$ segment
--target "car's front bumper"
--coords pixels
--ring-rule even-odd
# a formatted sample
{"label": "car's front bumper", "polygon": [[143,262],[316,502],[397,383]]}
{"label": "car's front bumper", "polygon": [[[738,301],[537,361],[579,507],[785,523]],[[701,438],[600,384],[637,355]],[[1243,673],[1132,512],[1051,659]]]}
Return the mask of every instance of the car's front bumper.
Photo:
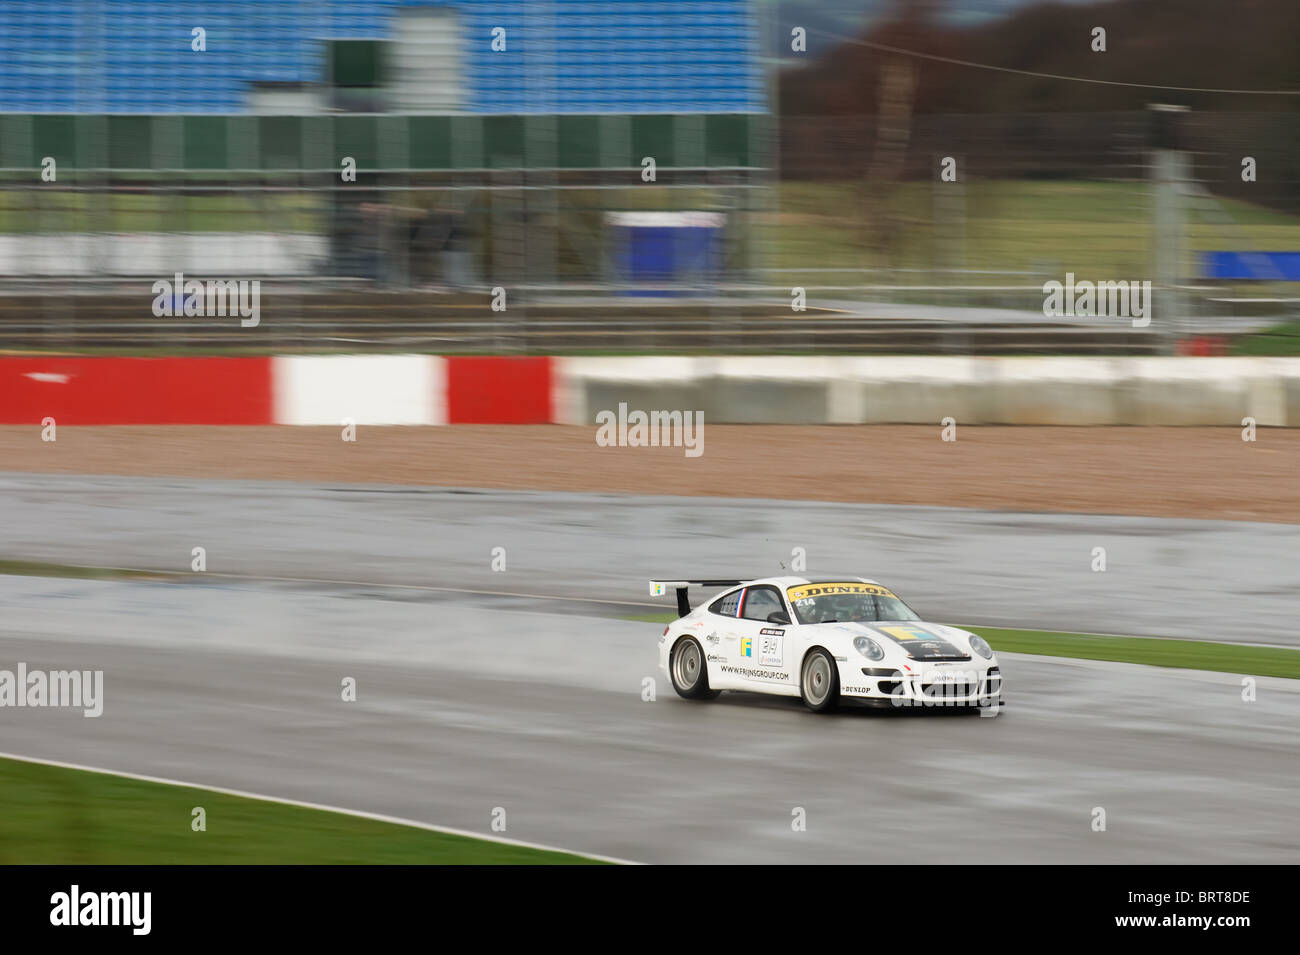
{"label": "car's front bumper", "polygon": [[996,659],[978,664],[968,662],[910,671],[887,665],[861,666],[859,660],[841,661],[840,666],[840,690],[842,699],[855,700],[880,706],[941,708],[946,707],[994,707],[1002,702],[1002,677]]}

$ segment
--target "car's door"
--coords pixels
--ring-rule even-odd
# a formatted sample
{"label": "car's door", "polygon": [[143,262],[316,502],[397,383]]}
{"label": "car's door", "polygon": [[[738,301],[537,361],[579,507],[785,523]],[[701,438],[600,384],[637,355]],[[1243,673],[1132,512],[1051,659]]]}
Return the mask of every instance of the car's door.
{"label": "car's door", "polygon": [[741,588],[719,596],[709,605],[703,635],[706,664],[711,686],[715,688],[735,687],[743,684],[735,672],[740,641],[738,612],[739,604],[745,588]]}
{"label": "car's door", "polygon": [[[738,645],[736,671],[746,684],[755,689],[760,688],[768,692],[797,692],[797,685],[792,676],[792,663],[788,637],[790,632],[789,611],[778,589],[770,584],[745,587],[738,603],[737,614]],[[780,614],[781,620],[772,620],[774,614]]]}

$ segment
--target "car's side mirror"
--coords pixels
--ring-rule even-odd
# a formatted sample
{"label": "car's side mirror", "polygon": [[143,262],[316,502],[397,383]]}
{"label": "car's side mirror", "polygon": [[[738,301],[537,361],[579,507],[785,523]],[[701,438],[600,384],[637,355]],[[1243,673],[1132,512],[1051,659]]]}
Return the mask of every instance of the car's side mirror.
{"label": "car's side mirror", "polygon": [[768,615],[767,620],[768,623],[780,625],[790,625],[791,622],[789,617],[784,611],[777,611]]}

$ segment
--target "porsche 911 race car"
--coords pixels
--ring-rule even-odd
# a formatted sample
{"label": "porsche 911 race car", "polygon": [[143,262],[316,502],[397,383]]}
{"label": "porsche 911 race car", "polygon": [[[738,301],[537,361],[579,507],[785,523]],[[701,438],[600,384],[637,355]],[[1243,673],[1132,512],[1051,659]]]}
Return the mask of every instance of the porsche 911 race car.
{"label": "porsche 911 race car", "polygon": [[[901,599],[877,581],[853,577],[817,578],[786,576],[749,580],[650,580],[650,595],[661,596],[676,590],[679,618],[667,626],[659,642],[660,667],[680,696],[689,699],[713,699],[724,689],[800,697],[810,710],[825,713],[845,699],[886,706],[945,706],[988,707],[995,713],[1002,700],[1000,667],[990,645],[977,635],[948,626],[924,622]],[[692,610],[687,596],[692,586],[727,589]]]}

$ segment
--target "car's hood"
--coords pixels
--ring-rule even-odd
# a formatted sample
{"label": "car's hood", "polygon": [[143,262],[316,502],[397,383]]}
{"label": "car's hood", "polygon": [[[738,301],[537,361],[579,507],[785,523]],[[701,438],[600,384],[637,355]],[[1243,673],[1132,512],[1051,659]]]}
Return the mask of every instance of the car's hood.
{"label": "car's hood", "polygon": [[844,632],[850,641],[856,636],[865,635],[873,638],[886,647],[896,646],[914,659],[922,660],[971,658],[967,632],[943,625],[915,621],[892,623],[873,623],[853,622],[815,625],[818,631],[824,628]]}

